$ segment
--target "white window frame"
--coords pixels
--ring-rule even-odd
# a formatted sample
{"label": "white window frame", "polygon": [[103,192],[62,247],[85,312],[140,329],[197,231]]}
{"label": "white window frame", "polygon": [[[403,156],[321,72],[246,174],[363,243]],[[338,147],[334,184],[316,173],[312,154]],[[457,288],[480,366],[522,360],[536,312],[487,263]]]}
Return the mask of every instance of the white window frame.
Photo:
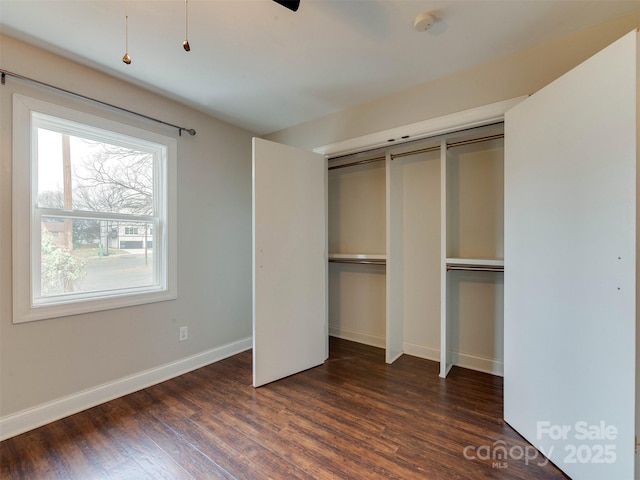
{"label": "white window frame", "polygon": [[[111,112],[105,109],[102,117],[14,93],[13,100],[13,220],[12,224],[13,246],[13,323],[20,323],[177,299],[176,255],[177,251],[176,215],[177,141],[173,138],[107,118]],[[34,279],[40,279],[36,261],[40,254],[40,216],[36,212],[38,192],[37,187],[37,159],[33,153],[37,151],[37,138],[32,120],[34,116],[40,119],[50,117],[61,119],[80,128],[86,126],[86,131],[99,130],[130,138],[133,145],[137,140],[146,145],[154,144],[161,151],[154,172],[155,191],[160,193],[154,206],[157,210],[156,238],[158,278],[155,286],[121,289],[102,292],[89,292],[45,301],[34,299]],[[64,215],[74,216],[74,212],[63,211]]]}

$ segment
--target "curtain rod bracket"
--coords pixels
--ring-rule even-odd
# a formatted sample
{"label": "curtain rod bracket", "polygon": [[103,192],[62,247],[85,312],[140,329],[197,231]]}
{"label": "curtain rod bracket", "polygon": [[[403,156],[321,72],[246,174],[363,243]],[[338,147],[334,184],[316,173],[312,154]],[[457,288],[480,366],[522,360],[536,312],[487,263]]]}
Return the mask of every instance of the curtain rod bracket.
{"label": "curtain rod bracket", "polygon": [[195,136],[196,134],[196,130],[194,129],[189,129],[180,127],[179,130],[179,136],[182,136],[182,131],[185,131],[190,134],[188,135]]}

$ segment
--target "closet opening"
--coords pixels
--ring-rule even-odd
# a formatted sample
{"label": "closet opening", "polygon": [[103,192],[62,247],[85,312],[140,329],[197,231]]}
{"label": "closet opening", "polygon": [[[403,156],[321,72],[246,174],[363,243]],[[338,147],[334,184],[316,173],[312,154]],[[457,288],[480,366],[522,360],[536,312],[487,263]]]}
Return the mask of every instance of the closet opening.
{"label": "closet opening", "polygon": [[329,334],[333,336],[386,349],[387,364],[406,354],[440,362],[440,376],[445,376],[456,365],[502,376],[503,256],[503,214],[504,164],[503,123],[499,122],[381,148],[328,159],[328,247]]}

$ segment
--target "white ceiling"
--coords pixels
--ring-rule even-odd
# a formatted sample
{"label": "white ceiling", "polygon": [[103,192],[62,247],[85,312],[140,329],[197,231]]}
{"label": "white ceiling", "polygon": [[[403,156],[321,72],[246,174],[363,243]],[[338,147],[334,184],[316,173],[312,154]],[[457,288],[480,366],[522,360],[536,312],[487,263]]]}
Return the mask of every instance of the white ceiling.
{"label": "white ceiling", "polygon": [[[270,0],[189,0],[189,38],[191,52],[181,49],[185,34],[184,0],[129,0],[129,53],[133,62],[127,66],[121,60],[125,52],[125,0],[0,0],[0,27],[3,33],[45,48],[157,92],[259,134],[275,131],[432,80],[628,13],[640,11],[639,0],[447,0],[304,0],[295,14]],[[430,31],[419,33],[413,30],[414,16],[429,10],[438,19]]]}

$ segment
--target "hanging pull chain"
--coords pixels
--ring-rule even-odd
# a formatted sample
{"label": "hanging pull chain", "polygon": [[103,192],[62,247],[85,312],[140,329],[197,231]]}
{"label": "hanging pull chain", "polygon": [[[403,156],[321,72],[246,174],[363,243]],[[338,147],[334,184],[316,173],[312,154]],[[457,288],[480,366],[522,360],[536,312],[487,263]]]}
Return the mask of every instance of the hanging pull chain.
{"label": "hanging pull chain", "polygon": [[123,62],[128,65],[131,64],[131,59],[128,53],[128,29],[129,31],[128,25],[129,21],[128,8],[129,2],[130,1],[126,0],[125,5],[126,3],[125,28],[125,53],[122,59]]}
{"label": "hanging pull chain", "polygon": [[188,0],[185,0],[185,39],[182,44],[185,51],[189,52],[190,50],[190,45],[188,39]]}

